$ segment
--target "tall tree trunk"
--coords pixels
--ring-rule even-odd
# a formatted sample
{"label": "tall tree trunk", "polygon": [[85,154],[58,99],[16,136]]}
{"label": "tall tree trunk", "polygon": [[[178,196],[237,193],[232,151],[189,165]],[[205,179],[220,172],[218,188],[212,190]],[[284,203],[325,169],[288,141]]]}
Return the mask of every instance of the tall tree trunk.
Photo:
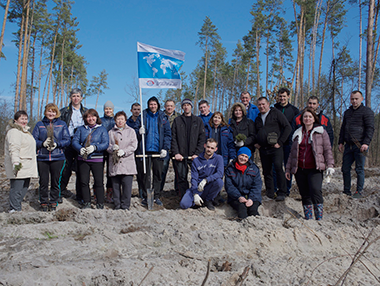
{"label": "tall tree trunk", "polygon": [[100,89],[98,89],[98,92],[95,106],[95,111],[97,108],[98,101],[100,94]]}
{"label": "tall tree trunk", "polygon": [[[29,27],[29,22],[30,4],[30,0],[29,0],[26,5],[26,19],[24,31],[24,41],[23,54],[22,69],[21,80],[20,97],[20,101],[19,105],[20,109],[26,110],[26,98],[27,76],[28,63],[29,49],[29,42],[30,38]],[[30,32],[32,27],[30,25]]]}
{"label": "tall tree trunk", "polygon": [[31,84],[30,97],[30,115],[29,113],[30,118],[33,118],[33,109],[34,103],[33,105],[34,99],[34,81],[35,67],[34,69],[35,61],[35,45],[37,36],[36,34],[33,40],[33,45],[32,49],[33,51],[32,55],[31,72]]}
{"label": "tall tree trunk", "polygon": [[6,23],[8,13],[10,2],[10,0],[7,0],[7,3],[5,9],[3,22],[2,29],[0,37],[0,61],[1,59],[2,49],[4,36]]}
{"label": "tall tree trunk", "polygon": [[369,0],[368,20],[367,35],[367,41],[366,74],[366,93],[365,102],[367,107],[371,108],[371,94],[373,78],[372,76],[373,60],[373,31],[374,17],[375,1],[373,0]]}
{"label": "tall tree trunk", "polygon": [[49,72],[48,77],[48,85],[47,90],[46,103],[48,103],[49,99],[50,83],[52,76],[52,70],[54,61],[55,53],[56,44],[59,28],[59,26],[60,18],[58,17],[56,30],[54,38],[53,47],[51,55],[51,59]]}
{"label": "tall tree trunk", "polygon": [[260,69],[259,71],[260,62],[259,58],[260,56],[259,51],[260,53],[260,39],[258,33],[258,31],[256,31],[256,71],[257,77],[256,94],[256,98],[258,98],[261,96],[260,81]]}
{"label": "tall tree trunk", "polygon": [[320,89],[320,84],[322,65],[323,54],[325,41],[325,36],[327,28],[328,17],[330,6],[329,7],[330,2],[328,0],[327,5],[326,16],[325,18],[323,31],[322,36],[321,42],[322,40],[321,47],[320,56],[318,73],[317,84],[318,92]]}
{"label": "tall tree trunk", "polygon": [[208,36],[206,37],[205,52],[205,68],[204,81],[203,98],[203,99],[207,98],[205,97],[206,91],[206,86],[207,74],[208,60],[207,56],[208,58]]}
{"label": "tall tree trunk", "polygon": [[265,94],[269,93],[268,92],[269,78],[269,37],[267,37],[266,40],[266,81]]}
{"label": "tall tree trunk", "polygon": [[245,91],[248,91],[249,75],[250,71],[250,65],[251,61],[250,59],[248,60],[247,71],[246,82],[246,86]]}
{"label": "tall tree trunk", "polygon": [[199,79],[197,82],[197,84],[196,89],[194,97],[194,114],[198,114],[198,106],[197,102],[198,100],[197,98],[198,92],[200,81]]}
{"label": "tall tree trunk", "polygon": [[215,59],[214,74],[213,76],[214,80],[214,84],[212,100],[212,108],[213,112],[215,112],[216,98],[216,79],[217,63],[217,59]]}
{"label": "tall tree trunk", "polygon": [[39,67],[38,84],[38,97],[37,114],[37,120],[40,120],[41,118],[41,113],[43,112],[40,112],[41,107],[40,103],[41,97],[41,85],[42,71],[42,67],[43,49],[43,39],[41,43],[40,58]]}
{"label": "tall tree trunk", "polygon": [[[18,59],[17,70],[16,83],[15,94],[14,111],[15,113],[18,109],[19,104],[19,99],[20,93],[19,95],[20,89],[20,78],[21,67],[22,53],[23,33],[25,18],[24,13],[22,13],[22,17],[20,29],[19,42]],[[25,0],[24,0],[24,4],[25,2]]]}
{"label": "tall tree trunk", "polygon": [[60,86],[61,90],[61,101],[62,103],[62,99],[64,95],[64,87],[63,72],[63,68],[64,54],[65,38],[64,36],[62,45],[61,60],[61,68],[60,66],[61,74],[60,72],[61,78],[61,82]]}

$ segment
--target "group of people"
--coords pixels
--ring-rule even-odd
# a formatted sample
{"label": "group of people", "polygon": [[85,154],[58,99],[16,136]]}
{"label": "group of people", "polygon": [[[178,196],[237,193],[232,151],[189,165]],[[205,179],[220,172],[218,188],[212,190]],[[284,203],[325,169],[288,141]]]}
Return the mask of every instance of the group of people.
{"label": "group of people", "polygon": [[[310,220],[314,215],[317,220],[323,219],[322,175],[331,176],[334,172],[334,161],[332,151],[334,135],[329,118],[320,110],[318,97],[312,96],[308,99],[307,107],[300,112],[296,107],[289,103],[290,91],[284,87],[278,91],[277,102],[272,108],[266,97],[257,98],[257,106],[252,103],[249,92],[242,92],[240,100],[231,107],[231,117],[227,122],[221,112],[210,113],[210,105],[205,99],[198,103],[200,113],[199,117],[192,113],[194,106],[190,98],[181,101],[182,115],[175,111],[175,101],[167,100],[162,111],[158,99],[153,96],[148,100],[146,109],[142,111],[139,103],[133,103],[131,109],[132,114],[128,119],[124,111],[114,112],[114,105],[108,100],[104,106],[104,117],[100,118],[95,109],[86,109],[81,103],[83,96],[80,89],[73,89],[70,94],[70,105],[60,110],[54,103],[46,105],[43,119],[37,123],[31,135],[27,128],[28,116],[25,111],[18,111],[9,123],[5,146],[5,164],[8,176],[11,180],[10,203],[11,211],[20,211],[22,200],[28,188],[31,177],[40,176],[40,202],[42,211],[55,210],[63,196],[70,197],[74,195],[66,189],[73,169],[76,173],[76,198],[84,209],[91,208],[90,171],[94,179],[94,194],[96,208],[103,209],[105,201],[113,201],[115,209],[130,209],[133,174],[136,175],[142,204],[147,205],[148,192],[153,191],[155,204],[162,207],[161,194],[165,183],[170,159],[175,171],[175,188],[181,198],[180,207],[184,209],[204,206],[211,210],[215,209],[216,198],[224,186],[228,196],[228,203],[234,208],[241,219],[251,215],[259,215],[258,210],[262,200],[262,181],[259,168],[254,162],[253,157],[255,150],[259,151],[267,197],[279,201],[284,201],[290,190],[292,177],[294,175],[301,195],[305,218]],[[339,149],[343,153],[343,164],[344,194],[351,195],[351,166],[356,160],[357,189],[353,197],[360,198],[363,189],[365,156],[374,132],[374,113],[362,104],[363,96],[359,90],[351,93],[351,106],[344,114],[343,122],[339,137]],[[105,162],[107,166],[106,196],[104,190],[103,175]],[[191,181],[187,180],[191,168]]]}

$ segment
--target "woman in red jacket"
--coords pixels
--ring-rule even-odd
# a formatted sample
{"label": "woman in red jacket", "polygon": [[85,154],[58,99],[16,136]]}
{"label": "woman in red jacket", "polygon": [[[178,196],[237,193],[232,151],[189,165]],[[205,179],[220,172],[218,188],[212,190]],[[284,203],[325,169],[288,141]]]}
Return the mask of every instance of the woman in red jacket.
{"label": "woman in red jacket", "polygon": [[328,134],[320,124],[318,117],[312,109],[306,108],[301,115],[302,126],[295,131],[292,138],[293,142],[289,159],[286,166],[286,178],[290,181],[290,174],[295,174],[296,181],[302,198],[302,202],[305,216],[305,219],[311,219],[314,207],[315,220],[321,220],[323,215],[323,202],[322,191],[323,171],[326,170],[326,175],[332,175],[335,170],[333,169],[334,161],[332,151]]}

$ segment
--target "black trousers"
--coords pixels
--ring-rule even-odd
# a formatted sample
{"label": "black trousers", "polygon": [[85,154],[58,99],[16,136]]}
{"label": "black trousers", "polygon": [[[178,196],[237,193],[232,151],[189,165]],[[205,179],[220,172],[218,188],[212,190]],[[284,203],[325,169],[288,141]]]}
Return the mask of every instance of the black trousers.
{"label": "black trousers", "polygon": [[229,203],[238,213],[238,217],[242,219],[246,218],[248,216],[259,216],[258,209],[260,202],[254,201],[252,206],[248,207],[246,207],[245,203],[241,203],[237,200],[233,200],[235,201],[230,201]]}
{"label": "black trousers", "polygon": [[177,190],[181,198],[182,198],[184,194],[185,194],[187,189],[189,189],[188,175],[189,167],[191,167],[192,161],[193,160],[187,160],[189,159],[185,158],[181,161],[173,160],[175,168],[174,167],[177,184],[178,190]]}
{"label": "black trousers", "polygon": [[89,184],[90,176],[90,172],[91,170],[94,180],[94,191],[97,200],[97,204],[104,204],[104,194],[103,175],[104,177],[103,170],[103,162],[89,162],[78,160],[78,167],[80,170],[80,180],[82,192],[84,203],[91,202],[91,196]]}
{"label": "black trousers", "polygon": [[322,190],[323,172],[315,169],[306,169],[298,168],[298,169],[295,175],[296,180],[302,199],[302,205],[323,204]]}
{"label": "black trousers", "polygon": [[118,176],[110,177],[112,180],[113,196],[113,200],[115,208],[116,209],[128,209],[129,211],[131,200],[131,195],[132,187],[133,175],[116,175]]}
{"label": "black trousers", "polygon": [[106,177],[107,179],[106,186],[107,190],[108,188],[112,188],[112,179],[113,178],[109,177],[109,158],[110,154],[106,151],[104,152],[103,163],[103,169],[105,164],[106,166]]}
{"label": "black trousers", "polygon": [[64,151],[66,159],[65,163],[65,166],[61,176],[61,181],[60,188],[61,192],[66,189],[73,171],[77,172],[76,173],[76,192],[77,200],[79,200],[83,199],[80,186],[81,186],[80,179],[79,168],[77,168],[77,161],[78,153],[73,149],[71,145],[67,147],[66,146],[65,153]]}
{"label": "black trousers", "polygon": [[267,148],[261,147],[259,150],[261,162],[262,162],[263,172],[266,189],[267,196],[272,197],[274,196],[274,187],[272,165],[276,172],[277,185],[278,189],[277,196],[285,196],[287,192],[286,181],[285,175],[283,167],[283,147],[277,148],[271,147]]}
{"label": "black trousers", "polygon": [[[152,183],[151,183],[153,180],[154,199],[156,199],[160,197],[161,184],[162,177],[163,161],[161,158],[157,158],[147,157],[146,160],[146,174],[143,173],[143,162],[139,160],[140,167],[139,165],[138,167],[138,171],[141,176],[142,173],[143,183],[143,189],[142,187],[143,194],[143,198],[147,198],[147,189],[151,187]],[[153,179],[152,181],[152,177],[149,172],[151,172],[152,171]],[[153,154],[151,153],[146,153],[149,154]],[[157,153],[152,153],[155,154]]]}
{"label": "black trousers", "polygon": [[[39,185],[40,185],[39,189],[40,203],[43,204],[57,204],[60,193],[60,182],[61,174],[63,170],[64,166],[64,160],[57,161],[37,161],[39,176]],[[49,200],[49,176],[50,178],[50,203]]]}

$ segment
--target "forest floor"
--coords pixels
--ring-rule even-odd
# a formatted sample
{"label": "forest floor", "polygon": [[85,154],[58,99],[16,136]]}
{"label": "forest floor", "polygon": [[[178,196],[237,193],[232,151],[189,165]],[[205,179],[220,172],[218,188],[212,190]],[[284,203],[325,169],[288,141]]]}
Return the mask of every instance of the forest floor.
{"label": "forest floor", "polygon": [[[74,199],[64,199],[55,212],[40,212],[38,200],[38,180],[33,180],[22,206],[22,212],[8,214],[9,181],[5,177],[3,164],[0,162],[0,285],[225,285],[380,285],[380,168],[367,168],[363,199],[354,199],[343,194],[342,175],[338,167],[330,183],[323,183],[324,216],[322,221],[304,220],[300,196],[294,181],[290,196],[283,202],[276,202],[263,196],[263,203],[259,208],[260,216],[237,221],[235,212],[225,203],[216,207],[216,212],[204,208],[179,210],[179,198],[173,190],[174,173],[170,170],[162,199],[164,206],[150,211],[141,205],[137,193],[137,185],[134,180],[131,211],[113,210],[113,204],[107,204],[104,210],[91,209],[81,210]],[[69,186],[73,189],[74,175]],[[353,183],[357,179],[353,171]]]}

